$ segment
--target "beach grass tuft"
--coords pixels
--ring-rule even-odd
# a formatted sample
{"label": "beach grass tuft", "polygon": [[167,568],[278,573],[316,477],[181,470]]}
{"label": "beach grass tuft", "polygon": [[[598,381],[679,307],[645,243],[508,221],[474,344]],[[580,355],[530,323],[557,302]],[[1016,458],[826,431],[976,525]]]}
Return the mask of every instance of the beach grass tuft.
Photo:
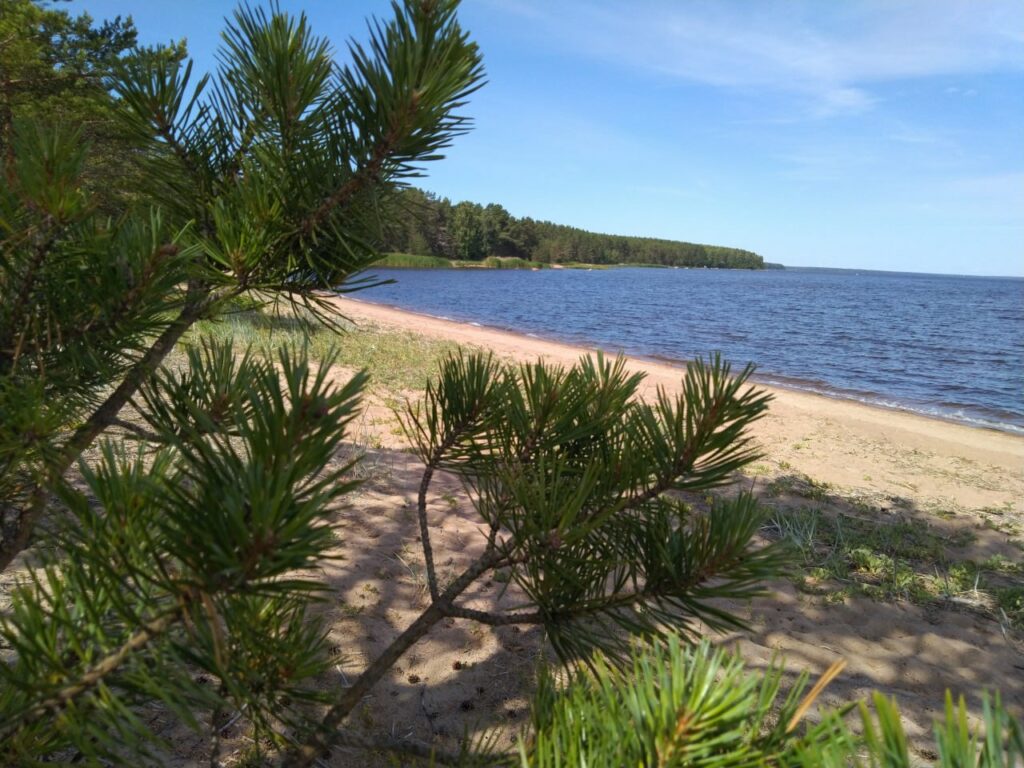
{"label": "beach grass tuft", "polygon": [[432,339],[407,331],[383,328],[369,323],[356,324],[342,321],[340,332],[309,319],[304,320],[288,313],[275,316],[259,310],[245,310],[228,315],[216,321],[199,322],[184,341],[193,342],[203,336],[221,340],[232,339],[238,349],[251,346],[258,354],[269,356],[284,345],[307,345],[311,360],[323,359],[332,348],[337,350],[337,364],[355,370],[367,368],[371,375],[370,386],[377,391],[394,392],[423,391],[428,379],[436,373],[440,360],[446,355],[457,351],[461,346],[455,342]]}
{"label": "beach grass tuft", "polygon": [[865,508],[854,500],[829,498],[830,507],[839,502],[850,508],[850,512],[820,506],[780,507],[775,510],[765,531],[769,538],[786,540],[797,554],[798,568],[794,578],[799,589],[838,602],[857,595],[883,601],[906,600],[921,604],[947,604],[976,609],[1017,628],[1024,628],[1024,564],[998,555],[979,562],[966,558],[963,550],[975,540],[971,530],[951,531],[938,529],[923,519],[901,515],[882,516],[879,510]]}

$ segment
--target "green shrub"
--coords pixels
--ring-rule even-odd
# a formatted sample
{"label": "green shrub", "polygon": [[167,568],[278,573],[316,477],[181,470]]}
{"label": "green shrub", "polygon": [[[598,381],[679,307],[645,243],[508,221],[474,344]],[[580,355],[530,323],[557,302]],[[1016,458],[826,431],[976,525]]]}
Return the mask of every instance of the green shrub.
{"label": "green shrub", "polygon": [[390,268],[440,269],[449,269],[453,267],[452,262],[447,259],[433,256],[399,253],[389,253],[376,262],[375,266]]}
{"label": "green shrub", "polygon": [[502,257],[490,256],[481,261],[481,267],[493,269],[536,269],[545,268],[549,266],[538,262],[529,261],[518,257]]}

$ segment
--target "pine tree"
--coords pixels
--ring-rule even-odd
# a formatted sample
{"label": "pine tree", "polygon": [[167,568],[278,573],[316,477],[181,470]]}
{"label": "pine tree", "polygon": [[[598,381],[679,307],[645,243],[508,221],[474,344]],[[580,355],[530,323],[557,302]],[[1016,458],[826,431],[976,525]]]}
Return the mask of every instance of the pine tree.
{"label": "pine tree", "polygon": [[218,72],[192,83],[192,64],[150,52],[122,59],[108,85],[119,96],[120,121],[141,145],[149,199],[112,221],[95,211],[95,200],[82,185],[87,155],[75,131],[32,119],[14,120],[0,208],[3,242],[0,288],[6,298],[0,311],[0,400],[5,414],[0,441],[2,515],[1,568],[26,546],[52,487],[138,391],[185,332],[199,319],[215,317],[243,294],[262,302],[301,304],[326,317],[318,292],[366,287],[352,277],[375,261],[379,202],[469,127],[458,111],[482,79],[480,56],[456,23],[452,3],[410,2],[390,23],[375,27],[369,48],[353,44],[350,65],[335,65],[328,42],[312,33],[305,18],[247,8],[238,12],[225,34]]}

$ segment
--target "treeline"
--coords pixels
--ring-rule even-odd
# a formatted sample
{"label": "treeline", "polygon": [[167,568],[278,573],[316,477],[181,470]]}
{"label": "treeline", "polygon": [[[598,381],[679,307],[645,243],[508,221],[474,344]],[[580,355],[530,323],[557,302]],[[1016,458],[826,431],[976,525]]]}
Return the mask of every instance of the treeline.
{"label": "treeline", "polygon": [[84,13],[74,17],[64,11],[48,7],[50,3],[27,0],[0,0],[0,157],[9,162],[15,151],[12,145],[17,126],[33,130],[57,126],[68,135],[74,132],[84,150],[82,167],[76,181],[89,196],[92,204],[105,214],[117,217],[132,203],[144,199],[152,181],[143,170],[144,159],[169,150],[168,146],[141,146],[133,130],[119,116],[120,105],[111,92],[107,81],[113,72],[130,61],[163,61],[170,67],[187,56],[184,40],[157,47],[138,47],[136,29],[130,17],[118,17],[94,26],[93,19]]}
{"label": "treeline", "polygon": [[723,268],[763,269],[765,265],[761,255],[741,249],[652,238],[601,234],[527,217],[516,218],[500,205],[492,203],[486,206],[466,201],[453,204],[449,200],[415,188],[401,190],[394,202],[393,223],[384,234],[383,250],[460,260],[481,261],[491,256],[510,257],[551,264],[580,262],[594,264],[623,264]]}

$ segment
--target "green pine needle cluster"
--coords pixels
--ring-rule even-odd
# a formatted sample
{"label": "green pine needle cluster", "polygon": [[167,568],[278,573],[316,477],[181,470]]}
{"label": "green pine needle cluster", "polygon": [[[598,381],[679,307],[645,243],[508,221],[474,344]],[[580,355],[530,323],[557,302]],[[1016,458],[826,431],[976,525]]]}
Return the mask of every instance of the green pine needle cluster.
{"label": "green pine needle cluster", "polygon": [[769,398],[746,384],[750,368],[733,377],[725,362],[693,363],[686,372],[682,394],[673,399],[662,391],[652,404],[637,398],[641,375],[627,373],[623,359],[585,358],[570,370],[539,363],[521,366],[502,365],[489,358],[476,355],[450,358],[442,367],[439,379],[428,386],[424,402],[410,409],[405,421],[408,435],[427,468],[420,499],[422,505],[433,469],[444,470],[462,477],[478,513],[492,533],[485,556],[489,568],[506,567],[530,601],[521,613],[484,619],[492,623],[542,622],[555,650],[565,660],[586,660],[593,650],[622,653],[630,636],[652,637],[670,631],[696,637],[698,620],[718,629],[739,624],[734,616],[715,607],[715,598],[743,599],[760,593],[762,582],[781,571],[787,559],[780,546],[756,547],[753,542],[764,515],[750,495],[718,504],[707,514],[697,514],[672,492],[706,490],[727,482],[735,471],[757,457],[746,430],[765,411]]}
{"label": "green pine needle cluster", "polygon": [[[326,366],[313,373],[303,354],[284,350],[274,362],[237,354],[227,345],[209,345],[189,351],[189,366],[180,373],[163,371],[142,393],[150,439],[135,451],[105,441],[97,465],[81,467],[84,488],[62,483],[58,490],[67,518],[40,542],[29,580],[14,593],[11,613],[0,621],[0,636],[17,660],[0,668],[0,733],[7,758],[20,766],[67,749],[89,759],[121,761],[133,753],[151,758],[168,749],[134,712],[134,707],[157,700],[183,722],[197,727],[197,712],[243,712],[260,729],[281,721],[298,702],[317,700],[309,681],[324,669],[323,628],[307,614],[311,601],[323,598],[324,586],[315,574],[335,538],[330,516],[339,500],[353,488],[347,465],[334,461],[335,450],[358,411],[363,374],[340,387],[328,380]],[[219,682],[213,687],[196,681],[204,676]]]}
{"label": "green pine needle cluster", "polygon": [[[764,671],[750,672],[738,656],[703,643],[689,646],[672,638],[635,651],[627,664],[620,665],[598,658],[590,674],[560,689],[550,675],[543,675],[534,703],[532,731],[519,745],[521,767],[588,766],[595,768],[629,765],[658,766],[662,768],[768,766],[799,768],[910,768],[924,764],[910,754],[896,702],[875,693],[870,703],[824,711],[814,723],[806,722],[806,711],[821,692],[821,683],[810,688],[807,673],[800,674],[787,691],[783,691],[784,668],[775,662]],[[935,724],[935,768],[1009,768],[1024,762],[1024,731],[998,698],[985,697],[981,730],[969,726],[963,697],[956,702],[947,694],[943,719]]]}

